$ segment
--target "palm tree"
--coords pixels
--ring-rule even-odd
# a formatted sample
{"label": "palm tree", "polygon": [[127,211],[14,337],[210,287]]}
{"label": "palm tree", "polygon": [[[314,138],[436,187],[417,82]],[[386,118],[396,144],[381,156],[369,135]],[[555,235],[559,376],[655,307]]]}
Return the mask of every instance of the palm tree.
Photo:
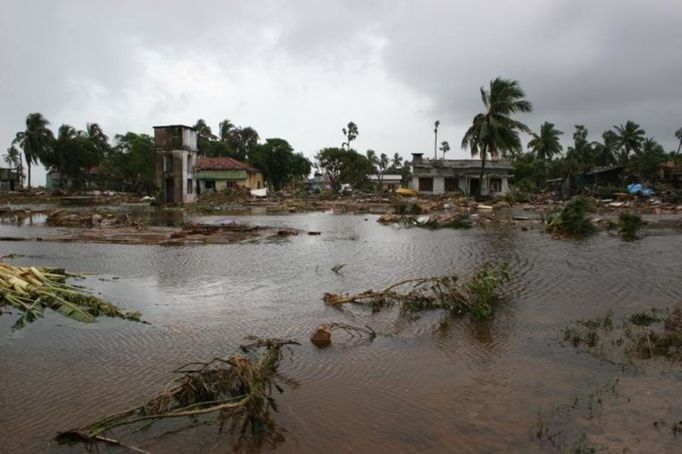
{"label": "palm tree", "polygon": [[645,138],[645,131],[635,122],[628,120],[625,125],[614,126],[618,140],[618,145],[623,151],[621,155],[621,162],[625,163],[627,160],[631,151],[635,151],[636,155],[640,153],[642,144]]}
{"label": "palm tree", "polygon": [[619,140],[617,134],[611,130],[607,130],[602,135],[602,143],[594,142],[594,147],[596,154],[596,161],[597,165],[606,166],[614,165],[618,162],[617,153],[619,146]]}
{"label": "palm tree", "polygon": [[391,162],[391,166],[395,169],[399,169],[403,164],[403,158],[398,153],[394,153],[394,155]]}
{"label": "palm tree", "polygon": [[236,127],[228,118],[219,123],[219,129],[220,139],[223,141],[227,141],[233,131]]}
{"label": "palm tree", "polygon": [[210,140],[215,140],[216,136],[212,132],[210,127],[206,123],[204,119],[199,119],[193,127],[196,131],[199,138]]}
{"label": "palm tree", "polygon": [[677,150],[677,154],[679,154],[682,146],[682,127],[675,132],[675,136],[679,141],[678,149]]}
{"label": "palm tree", "polygon": [[97,148],[103,152],[109,148],[108,137],[104,133],[100,126],[96,123],[86,123],[86,130],[82,132],[84,136],[90,140]]}
{"label": "palm tree", "polygon": [[594,166],[596,160],[595,151],[595,143],[587,140],[588,132],[584,125],[575,125],[575,131],[573,135],[574,142],[573,146],[568,147],[566,158],[576,163],[579,168],[579,170],[586,171],[590,169]]}
{"label": "palm tree", "polygon": [[450,147],[448,142],[447,141],[443,141],[441,144],[440,149],[443,154],[443,159],[445,159],[445,153],[450,150]]}
{"label": "palm tree", "polygon": [[54,140],[53,132],[48,129],[49,121],[39,113],[30,113],[26,119],[26,129],[17,133],[12,145],[19,145],[23,150],[28,170],[28,188],[31,189],[31,164],[37,163],[40,158],[48,153]]}
{"label": "palm tree", "polygon": [[560,154],[563,148],[559,140],[559,136],[563,134],[563,132],[555,128],[555,125],[546,121],[541,125],[540,134],[532,134],[533,138],[528,143],[528,147],[535,155],[539,159],[543,161],[551,160],[553,156]]}
{"label": "palm tree", "polygon": [[434,124],[434,159],[437,159],[437,140],[438,130],[440,123],[439,119],[438,121],[437,119]]}
{"label": "palm tree", "polygon": [[519,85],[518,81],[509,80],[498,77],[490,82],[489,89],[480,88],[481,98],[485,111],[476,115],[473,119],[472,125],[466,132],[461,142],[462,149],[470,148],[472,156],[479,154],[481,158],[481,169],[477,197],[480,198],[485,169],[486,159],[488,155],[494,158],[500,153],[505,153],[522,149],[518,131],[522,131],[530,133],[530,129],[524,124],[511,118],[511,115],[520,112],[532,112],[532,104],[525,99],[525,94]]}
{"label": "palm tree", "polygon": [[349,151],[350,147],[350,143],[357,138],[358,134],[359,134],[357,125],[352,121],[348,123],[347,128],[342,128],[342,132],[345,138],[346,138],[346,142],[342,143],[342,149],[344,144]]}

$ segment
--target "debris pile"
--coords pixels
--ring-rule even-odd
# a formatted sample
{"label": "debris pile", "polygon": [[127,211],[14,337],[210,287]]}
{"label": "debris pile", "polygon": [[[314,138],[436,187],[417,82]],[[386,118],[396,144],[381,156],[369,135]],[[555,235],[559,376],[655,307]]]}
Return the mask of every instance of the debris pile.
{"label": "debris pile", "polygon": [[470,218],[468,214],[458,213],[434,214],[426,216],[394,215],[387,213],[378,218],[377,222],[386,225],[397,225],[405,227],[416,227],[428,229],[441,229],[445,228],[456,229],[466,229],[472,226]]}
{"label": "debris pile", "polygon": [[[401,314],[413,313],[428,310],[441,310],[453,316],[468,314],[479,321],[493,317],[494,305],[504,297],[501,291],[502,284],[509,280],[509,272],[508,265],[503,263],[498,265],[488,264],[461,282],[457,275],[402,280],[382,290],[369,290],[355,294],[341,294],[325,293],[323,299],[325,303],[337,306],[348,303],[368,305],[374,313],[387,308],[398,305]],[[397,291],[401,288],[410,288],[403,292]]]}
{"label": "debris pile", "polygon": [[65,283],[67,277],[76,277],[77,275],[68,273],[62,269],[14,266],[0,261],[0,307],[4,305],[9,306],[20,311],[22,315],[15,323],[13,329],[20,329],[43,316],[45,309],[50,309],[66,317],[82,322],[94,322],[96,317],[100,316],[117,317],[129,320],[140,321],[141,314],[137,312],[128,312],[91,294],[85,292],[82,288],[71,285]]}
{"label": "debris pile", "polygon": [[272,396],[273,388],[283,393],[282,385],[297,386],[296,382],[283,376],[278,369],[285,352],[292,345],[299,345],[296,341],[248,337],[249,344],[241,346],[241,352],[225,358],[215,358],[207,362],[191,362],[173,371],[180,375],[172,380],[164,389],[141,405],[101,419],[87,426],[63,432],[57,436],[57,441],[65,443],[82,442],[98,442],[131,448],[105,434],[123,426],[133,426],[144,430],[165,419],[184,418],[192,420],[209,415],[215,415],[215,422],[219,423],[221,428],[227,423],[239,438],[238,442],[245,441],[246,437],[258,445],[264,442],[273,445],[284,439],[270,414],[270,410],[277,411],[277,404]]}

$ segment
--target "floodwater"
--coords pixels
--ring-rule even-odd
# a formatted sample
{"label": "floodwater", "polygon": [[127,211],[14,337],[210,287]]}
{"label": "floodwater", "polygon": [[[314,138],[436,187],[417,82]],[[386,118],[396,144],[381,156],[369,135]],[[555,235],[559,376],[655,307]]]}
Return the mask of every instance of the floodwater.
{"label": "floodwater", "polygon": [[[458,231],[389,228],[376,223],[376,217],[317,213],[285,216],[249,216],[247,222],[320,231],[320,236],[301,235],[280,240],[240,244],[173,247],[25,242],[0,242],[0,255],[23,254],[11,263],[48,265],[98,274],[79,282],[119,305],[142,312],[150,325],[107,319],[86,326],[52,314],[13,334],[14,315],[0,315],[0,453],[81,451],[80,447],[57,447],[51,440],[57,431],[69,429],[138,404],[169,381],[171,370],[187,362],[232,354],[246,335],[292,338],[302,342],[281,370],[301,386],[276,396],[280,409],[275,421],[287,432],[278,452],[535,452],[574,450],[586,446],[635,452],[679,451],[681,441],[671,427],[682,418],[682,370],[677,364],[645,369],[622,368],[562,344],[562,329],[576,319],[597,317],[612,309],[616,316],[653,307],[669,307],[682,299],[682,234],[666,229],[651,230],[639,241],[627,243],[606,232],[584,241],[557,241],[537,230],[492,227]],[[437,313],[401,321],[394,312],[373,315],[359,306],[340,311],[321,303],[323,292],[350,292],[381,288],[403,278],[468,272],[487,261],[508,261],[512,270],[512,296],[488,324],[455,319],[447,329],[440,328]],[[233,445],[229,435],[208,424],[177,432],[178,424],[160,425],[148,432],[125,435],[125,441],[152,452],[229,452]],[[371,343],[335,334],[333,346],[323,350],[306,341],[318,323],[331,321],[372,326],[380,335]],[[32,227],[3,226],[1,235],[15,235]],[[345,266],[338,275],[329,269],[344,262]],[[541,430],[553,437],[537,439]]]}

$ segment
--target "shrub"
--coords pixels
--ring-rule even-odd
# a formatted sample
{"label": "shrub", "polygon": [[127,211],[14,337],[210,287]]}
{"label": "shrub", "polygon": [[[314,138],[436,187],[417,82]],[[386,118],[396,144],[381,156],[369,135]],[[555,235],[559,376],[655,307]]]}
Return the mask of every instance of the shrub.
{"label": "shrub", "polygon": [[626,212],[624,212],[619,215],[619,219],[618,223],[619,233],[623,239],[627,241],[631,241],[637,239],[637,231],[645,224],[640,215]]}
{"label": "shrub", "polygon": [[578,195],[570,199],[562,208],[551,213],[545,221],[547,232],[564,236],[577,237],[584,237],[594,233],[596,229],[587,215],[595,210],[593,201],[582,195]]}

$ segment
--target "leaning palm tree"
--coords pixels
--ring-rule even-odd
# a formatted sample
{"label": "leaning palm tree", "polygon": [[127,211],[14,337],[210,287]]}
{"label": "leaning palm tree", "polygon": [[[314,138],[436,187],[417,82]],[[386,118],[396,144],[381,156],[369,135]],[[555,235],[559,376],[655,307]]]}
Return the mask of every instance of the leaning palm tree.
{"label": "leaning palm tree", "polygon": [[500,154],[521,150],[521,144],[518,131],[530,133],[530,129],[524,124],[511,118],[512,114],[532,111],[532,104],[525,99],[525,94],[519,85],[518,81],[503,79],[499,77],[490,82],[489,89],[480,88],[482,102],[486,110],[473,118],[472,126],[466,131],[461,143],[462,149],[470,148],[472,156],[479,154],[482,162],[477,197],[480,198],[485,170],[485,165],[488,154],[494,159]]}
{"label": "leaning palm tree", "polygon": [[682,147],[682,127],[675,132],[675,136],[677,140],[678,138],[679,143],[678,145],[677,154],[679,154]]}
{"label": "leaning palm tree", "polygon": [[560,154],[563,148],[559,140],[559,136],[563,134],[563,132],[555,128],[555,125],[546,121],[540,126],[540,134],[532,134],[533,138],[528,143],[528,147],[535,155],[539,159],[543,161],[551,160],[553,156]]}
{"label": "leaning palm tree", "polygon": [[645,131],[636,123],[630,120],[628,120],[625,125],[614,126],[619,146],[622,150],[621,161],[624,164],[627,160],[631,151],[633,151],[637,154],[639,154],[643,143],[645,139]]}
{"label": "leaning palm tree", "polygon": [[86,130],[82,132],[84,136],[94,144],[97,149],[103,152],[107,150],[109,146],[108,137],[104,133],[100,126],[96,123],[86,123]]}
{"label": "leaning palm tree", "polygon": [[31,164],[38,163],[39,159],[47,154],[51,148],[54,140],[52,131],[48,129],[49,121],[39,113],[30,113],[26,119],[26,129],[17,133],[15,138],[12,143],[14,145],[19,145],[23,150],[28,170],[28,188],[31,189]]}

